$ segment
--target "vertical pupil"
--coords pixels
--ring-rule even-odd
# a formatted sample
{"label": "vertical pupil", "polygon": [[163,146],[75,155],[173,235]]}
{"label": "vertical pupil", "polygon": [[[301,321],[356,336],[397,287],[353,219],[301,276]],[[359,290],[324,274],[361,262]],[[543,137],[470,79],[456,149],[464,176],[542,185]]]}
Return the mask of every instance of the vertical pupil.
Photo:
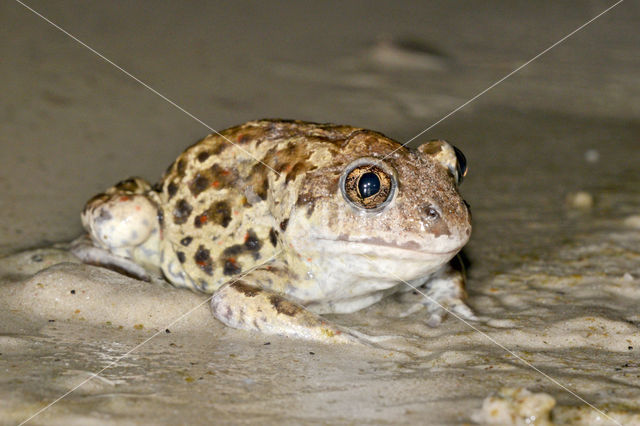
{"label": "vertical pupil", "polygon": [[367,198],[374,195],[378,193],[380,189],[380,181],[378,177],[375,173],[369,172],[361,176],[358,182],[358,190],[362,198]]}

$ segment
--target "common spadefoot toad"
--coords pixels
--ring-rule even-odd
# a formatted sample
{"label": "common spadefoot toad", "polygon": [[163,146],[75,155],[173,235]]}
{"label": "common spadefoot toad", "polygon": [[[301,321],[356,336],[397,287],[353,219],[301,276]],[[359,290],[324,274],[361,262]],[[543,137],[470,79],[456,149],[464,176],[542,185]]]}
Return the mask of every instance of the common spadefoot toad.
{"label": "common spadefoot toad", "polygon": [[280,120],[251,121],[206,137],[181,154],[154,187],[140,178],[128,178],[89,200],[80,216],[89,236],[75,242],[73,252],[86,262],[108,266],[147,280],[157,274],[175,286],[212,294],[211,305],[213,315],[229,327],[336,342],[360,340],[361,334],[333,324],[318,315],[325,313],[350,313],[374,304],[388,295],[421,287],[427,296],[420,304],[427,308],[429,325],[438,325],[447,309],[470,319],[474,315],[466,305],[463,276],[448,264],[471,237],[470,209],[457,190],[467,167],[461,152],[443,140],[434,140],[409,149],[375,131],[339,125]]}

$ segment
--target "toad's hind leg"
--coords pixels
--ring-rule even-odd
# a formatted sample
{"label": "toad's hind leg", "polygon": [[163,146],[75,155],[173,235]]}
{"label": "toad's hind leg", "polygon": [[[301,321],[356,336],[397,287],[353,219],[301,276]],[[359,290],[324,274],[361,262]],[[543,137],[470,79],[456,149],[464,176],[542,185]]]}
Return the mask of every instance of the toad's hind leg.
{"label": "toad's hind leg", "polygon": [[229,327],[269,334],[274,334],[329,343],[359,343],[374,345],[387,337],[370,336],[332,323],[297,302],[309,297],[308,289],[299,283],[292,282],[292,277],[285,262],[271,261],[260,266],[243,275],[229,281],[220,287],[211,298],[212,315]]}
{"label": "toad's hind leg", "polygon": [[103,193],[96,195],[87,202],[82,213],[82,223],[88,234],[72,242],[71,251],[86,263],[100,265],[150,282],[153,276],[159,273],[160,253],[159,249],[160,231],[157,204],[152,197],[153,192],[150,185],[140,178],[132,178],[120,182]]}
{"label": "toad's hind leg", "polygon": [[213,315],[226,325],[230,327],[269,334],[275,334],[304,339],[321,341],[329,343],[354,343],[360,341],[357,335],[346,329],[338,326],[309,311],[301,305],[273,291],[249,284],[245,279],[225,283],[212,297],[211,304]]}
{"label": "toad's hind leg", "polygon": [[309,298],[308,288],[301,284],[293,285],[292,279],[286,264],[278,261],[273,261],[264,264],[237,278],[230,280],[217,290],[211,298],[212,314],[219,320],[230,327],[269,334],[274,334],[329,343],[359,343],[378,348],[378,344],[397,336],[371,336],[352,329],[337,325],[323,318],[295,301]]}

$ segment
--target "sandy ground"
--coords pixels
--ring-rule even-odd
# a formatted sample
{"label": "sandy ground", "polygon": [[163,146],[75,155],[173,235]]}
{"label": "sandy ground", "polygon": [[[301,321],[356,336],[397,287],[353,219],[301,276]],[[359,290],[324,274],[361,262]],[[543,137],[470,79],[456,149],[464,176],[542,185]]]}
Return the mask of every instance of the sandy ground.
{"label": "sandy ground", "polygon": [[[517,423],[535,414],[540,425],[555,402],[551,420],[563,424],[640,424],[640,60],[639,3],[626,1],[421,137],[449,139],[465,152],[471,167],[462,189],[473,210],[474,234],[464,253],[469,261],[469,303],[486,321],[469,326],[450,317],[437,329],[428,328],[422,313],[399,319],[400,303],[390,299],[356,314],[335,316],[333,320],[371,334],[401,336],[383,349],[329,346],[226,329],[210,316],[204,295],[142,283],[99,268],[82,265],[53,243],[68,241],[80,234],[79,211],[87,198],[124,177],[138,175],[154,181],[180,151],[210,131],[17,3],[9,0],[0,4],[0,184],[0,409],[0,424],[19,424],[97,372],[109,367],[36,417],[29,424],[117,424],[298,423],[457,424],[495,420]],[[28,4],[217,130],[262,116],[345,123],[372,128],[404,142],[605,9],[614,2],[466,2],[415,6],[412,2],[285,3],[236,2],[231,5],[196,2],[183,3],[32,1]]]}

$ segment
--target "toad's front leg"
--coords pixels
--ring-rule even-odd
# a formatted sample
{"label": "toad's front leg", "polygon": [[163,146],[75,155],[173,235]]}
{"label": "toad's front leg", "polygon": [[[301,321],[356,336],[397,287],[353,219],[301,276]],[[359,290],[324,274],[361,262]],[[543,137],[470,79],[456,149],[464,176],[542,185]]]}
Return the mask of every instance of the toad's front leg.
{"label": "toad's front leg", "polygon": [[470,307],[465,304],[466,295],[464,274],[460,271],[456,270],[450,263],[445,265],[437,272],[431,276],[411,282],[405,290],[400,299],[405,302],[412,301],[412,305],[402,316],[407,316],[425,308],[429,316],[427,324],[432,327],[438,327],[448,312],[460,320],[478,320]]}
{"label": "toad's front leg", "polygon": [[284,278],[282,273],[269,276],[271,266],[264,266],[240,278],[232,280],[223,285],[212,297],[211,304],[213,315],[226,325],[235,328],[259,332],[267,334],[275,334],[304,339],[321,341],[329,343],[350,343],[361,342],[366,343],[366,338],[358,333],[336,325],[308,310],[302,305],[291,300],[281,293],[272,289],[274,284],[279,287],[274,281]]}

